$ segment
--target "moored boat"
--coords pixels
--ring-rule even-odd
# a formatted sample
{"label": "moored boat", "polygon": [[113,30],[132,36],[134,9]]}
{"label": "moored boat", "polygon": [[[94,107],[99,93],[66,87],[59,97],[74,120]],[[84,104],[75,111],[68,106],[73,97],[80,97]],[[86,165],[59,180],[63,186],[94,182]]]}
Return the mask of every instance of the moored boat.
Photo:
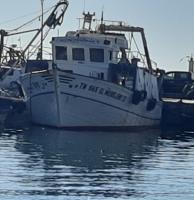
{"label": "moored boat", "polygon": [[[21,77],[21,82],[27,98],[27,105],[30,112],[32,121],[35,123],[57,127],[111,127],[109,128],[122,127],[154,126],[159,125],[161,116],[161,103],[158,89],[157,78],[153,71],[143,28],[137,27],[127,26],[120,22],[119,24],[105,24],[103,20],[95,31],[91,30],[92,17],[94,16],[88,13],[84,15],[84,24],[82,30],[68,32],[65,37],[54,37],[52,40],[53,58],[52,63],[52,69],[33,72],[26,74]],[[141,66],[139,64],[140,59],[133,56],[129,58],[131,52],[125,33],[140,33],[142,38],[144,51],[147,65]]]}
{"label": "moored boat", "polygon": [[[30,71],[37,71],[42,70],[42,66],[43,68],[47,67],[41,61],[41,65],[38,64],[38,60],[42,59],[44,55],[43,50],[43,42],[46,38],[48,34],[51,29],[55,29],[56,27],[61,25],[63,21],[64,15],[69,4],[67,0],[59,0],[57,4],[52,7],[52,11],[49,15],[45,17],[44,14],[50,12],[50,9],[44,12],[43,7],[42,8],[42,14],[36,18],[31,20],[31,22],[37,19],[41,19],[41,27],[39,28],[28,30],[19,30],[24,27],[30,22],[26,22],[18,28],[11,31],[0,30],[0,88],[11,90],[13,86],[18,83],[21,74],[27,73]],[[18,49],[17,44],[5,45],[4,42],[6,37],[11,37],[15,35],[20,35],[25,34],[31,32],[35,33],[30,41],[24,46]],[[36,67],[31,68],[30,62],[37,62]],[[25,62],[29,59],[32,59],[28,62],[28,66]],[[47,30],[45,35],[44,31],[45,27]],[[38,38],[41,36],[41,39]],[[33,56],[36,55],[36,59],[35,56]]]}
{"label": "moored boat", "polygon": [[10,113],[22,113],[25,109],[26,103],[25,105],[25,100],[20,96],[14,96],[11,92],[7,91],[0,90],[0,125],[3,126],[4,126],[5,121]]}
{"label": "moored boat", "polygon": [[188,129],[194,128],[193,124],[194,116],[194,62],[192,57],[190,57],[189,62],[189,70],[187,71],[171,71],[164,73],[163,81],[161,89],[161,94],[163,102],[162,122],[163,126],[173,126],[181,128]]}

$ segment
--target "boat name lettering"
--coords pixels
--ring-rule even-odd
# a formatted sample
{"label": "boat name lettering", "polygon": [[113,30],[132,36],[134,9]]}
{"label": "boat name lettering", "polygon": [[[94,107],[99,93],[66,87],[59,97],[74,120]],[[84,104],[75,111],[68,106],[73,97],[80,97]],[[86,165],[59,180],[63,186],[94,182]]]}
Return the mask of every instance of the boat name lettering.
{"label": "boat name lettering", "polygon": [[35,81],[37,82],[33,82],[31,83],[31,87],[32,91],[34,89],[44,89],[42,90],[46,89],[47,83],[45,82],[41,82]]}
{"label": "boat name lettering", "polygon": [[108,89],[107,91],[106,89],[104,95],[108,96],[121,101],[124,102],[125,101],[127,97],[126,96],[111,90],[112,89]]}
{"label": "boat name lettering", "polygon": [[95,85],[90,85],[88,89],[90,91],[94,92],[98,92],[99,87],[93,86]]}
{"label": "boat name lettering", "polygon": [[[98,87],[94,85],[87,85],[86,83],[82,82],[81,81],[79,88],[83,90],[87,89],[88,91],[102,95],[110,97],[116,99],[120,101],[125,102],[125,101],[127,98],[128,97],[117,92],[112,90],[109,88],[110,89],[106,89],[99,87]],[[41,82],[35,81],[37,82],[32,82],[31,84],[31,88],[28,88],[32,90],[35,89],[42,89],[42,90],[46,89],[47,83],[45,82]]]}
{"label": "boat name lettering", "polygon": [[60,42],[72,42],[70,43],[77,42],[75,43],[80,42],[94,43],[97,44],[99,43],[99,40],[93,39],[83,38],[76,37],[78,38],[76,38],[72,37],[74,38],[68,38],[60,39]]}
{"label": "boat name lettering", "polygon": [[85,83],[81,82],[80,86],[78,87],[81,89],[85,90],[87,88],[88,91],[100,94],[100,95],[104,95],[115,99],[119,100],[123,102],[125,102],[125,101],[127,98],[128,97],[117,92],[110,89],[106,89],[99,87],[98,87],[94,85],[88,85]]}
{"label": "boat name lettering", "polygon": [[86,89],[87,85],[86,83],[81,82],[80,87],[78,88],[82,89]]}

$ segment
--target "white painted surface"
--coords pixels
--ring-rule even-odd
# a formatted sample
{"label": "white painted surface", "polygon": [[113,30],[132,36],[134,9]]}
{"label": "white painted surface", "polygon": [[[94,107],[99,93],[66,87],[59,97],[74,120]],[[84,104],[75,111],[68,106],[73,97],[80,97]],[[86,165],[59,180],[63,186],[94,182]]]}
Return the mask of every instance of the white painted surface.
{"label": "white painted surface", "polygon": [[[56,77],[56,81],[54,81],[54,74],[46,72],[25,75],[22,79],[23,85],[28,97],[28,107],[32,115],[32,121],[39,124],[61,127],[90,126],[95,126],[99,127],[104,126],[151,126],[159,124],[161,115],[161,104],[159,100],[155,108],[151,111],[146,110],[148,97],[137,105],[132,104],[131,101],[133,92],[123,87],[116,84],[88,77],[57,71]],[[113,97],[107,95],[107,91],[115,92],[115,96]],[[114,98],[118,95],[122,95],[121,99]],[[91,90],[92,86],[94,90]]]}

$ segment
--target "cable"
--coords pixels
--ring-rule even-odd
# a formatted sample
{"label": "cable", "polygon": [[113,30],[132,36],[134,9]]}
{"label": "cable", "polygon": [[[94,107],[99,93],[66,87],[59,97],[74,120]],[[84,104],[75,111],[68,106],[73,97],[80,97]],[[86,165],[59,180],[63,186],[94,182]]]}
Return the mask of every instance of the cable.
{"label": "cable", "polygon": [[146,65],[145,62],[145,60],[142,55],[137,44],[135,39],[133,35],[132,34],[132,38],[137,49],[137,51],[141,58],[144,65]]}
{"label": "cable", "polygon": [[[35,53],[38,49],[40,45],[40,41],[38,41],[32,48],[30,54],[28,55],[28,59],[29,58],[35,55]],[[50,30],[52,29],[50,28],[44,33],[43,42],[47,36],[48,35]]]}
{"label": "cable", "polygon": [[[10,32],[17,31],[27,25],[32,23],[34,21],[40,18],[42,16],[40,15],[26,22],[20,26],[14,29],[8,31]],[[54,8],[54,6],[51,7],[42,14],[47,14],[50,10]]]}
{"label": "cable", "polygon": [[16,20],[21,19],[25,17],[29,17],[27,16],[32,15],[40,12],[41,11],[38,11],[31,13],[21,16],[8,20],[0,22],[0,25],[5,24],[16,21]]}

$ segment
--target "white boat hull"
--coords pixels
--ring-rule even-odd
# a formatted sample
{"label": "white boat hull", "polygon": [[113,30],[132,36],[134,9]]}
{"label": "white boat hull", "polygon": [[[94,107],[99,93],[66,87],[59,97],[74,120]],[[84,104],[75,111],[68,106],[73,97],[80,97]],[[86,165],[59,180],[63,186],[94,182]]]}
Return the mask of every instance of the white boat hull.
{"label": "white boat hull", "polygon": [[132,104],[132,99],[133,91],[119,85],[110,82],[60,71],[54,71],[58,74],[53,74],[53,71],[46,71],[25,75],[22,79],[22,84],[28,98],[28,110],[30,110],[32,122],[43,125],[47,125],[57,127],[126,127],[149,126],[154,126],[159,125],[161,116],[161,102],[158,101],[154,109],[150,111],[145,110],[148,102],[148,98],[138,104],[139,105]]}

